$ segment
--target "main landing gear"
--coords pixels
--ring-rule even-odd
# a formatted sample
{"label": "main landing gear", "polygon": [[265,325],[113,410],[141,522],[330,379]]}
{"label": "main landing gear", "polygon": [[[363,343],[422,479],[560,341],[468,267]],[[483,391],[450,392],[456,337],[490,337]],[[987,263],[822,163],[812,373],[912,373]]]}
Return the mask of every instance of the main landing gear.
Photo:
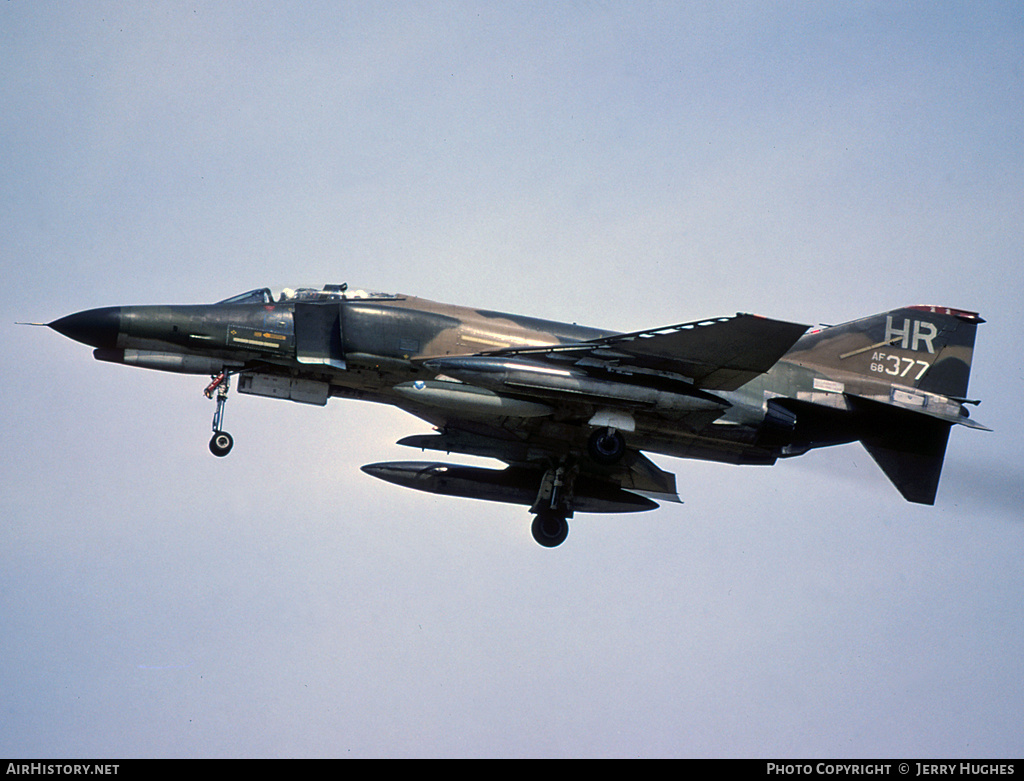
{"label": "main landing gear", "polygon": [[222,429],[226,402],[230,386],[230,378],[227,372],[223,371],[214,377],[203,393],[211,399],[216,395],[216,409],[213,419],[213,436],[210,441],[209,447],[212,454],[219,457],[224,457],[230,452],[233,446],[233,437]]}
{"label": "main landing gear", "polygon": [[531,527],[532,534],[536,542],[545,547],[555,547],[564,542],[568,535],[568,526],[567,519],[564,513],[552,511],[544,511],[537,513]]}
{"label": "main landing gear", "polygon": [[542,546],[551,548],[560,545],[567,538],[569,529],[567,519],[573,516],[573,486],[578,468],[563,463],[547,470],[542,478],[537,497],[531,509],[535,516],[531,529],[535,541]]}
{"label": "main landing gear", "polygon": [[589,438],[587,444],[588,454],[593,461],[601,465],[610,466],[621,460],[626,451],[626,443],[623,436],[618,430],[611,428],[601,428],[594,431]]}
{"label": "main landing gear", "polygon": [[[563,458],[545,472],[531,511],[536,516],[530,528],[535,541],[545,547],[556,547],[566,540],[569,531],[568,522],[574,511],[574,485],[580,467],[568,458]],[[587,454],[592,461],[603,466],[611,466],[619,462],[625,456],[627,449],[625,438],[617,429],[604,427],[595,430],[587,441]]]}

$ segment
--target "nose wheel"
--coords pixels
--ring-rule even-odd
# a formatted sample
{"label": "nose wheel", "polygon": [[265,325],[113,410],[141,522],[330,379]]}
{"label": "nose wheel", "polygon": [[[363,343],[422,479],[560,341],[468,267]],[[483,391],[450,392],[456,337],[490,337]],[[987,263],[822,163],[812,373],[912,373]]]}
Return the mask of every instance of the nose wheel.
{"label": "nose wheel", "polygon": [[210,441],[209,446],[211,453],[216,456],[221,457],[226,456],[230,451],[233,445],[233,438],[229,433],[221,431],[216,431]]}
{"label": "nose wheel", "polygon": [[231,435],[223,430],[223,423],[226,403],[230,386],[229,375],[224,371],[212,378],[211,382],[204,391],[206,397],[212,399],[216,394],[216,410],[214,414],[212,427],[214,432],[209,444],[209,448],[212,454],[218,457],[224,457],[230,452],[233,446],[233,439]]}

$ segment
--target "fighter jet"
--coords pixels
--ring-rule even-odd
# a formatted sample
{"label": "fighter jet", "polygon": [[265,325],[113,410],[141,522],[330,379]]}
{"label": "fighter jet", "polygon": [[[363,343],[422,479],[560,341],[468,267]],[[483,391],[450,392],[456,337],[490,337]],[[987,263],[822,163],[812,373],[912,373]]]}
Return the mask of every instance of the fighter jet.
{"label": "fighter jet", "polygon": [[547,548],[564,542],[573,513],[638,512],[679,500],[674,475],[657,466],[645,453],[739,464],[767,465],[823,447],[859,440],[907,501],[933,505],[951,426],[989,430],[969,417],[967,389],[979,314],[949,307],[912,306],[821,329],[744,313],[624,333],[439,303],[410,296],[353,290],[338,284],[274,291],[262,287],[213,304],[107,307],[74,313],[45,325],[93,348],[98,360],[163,371],[211,376],[204,394],[216,402],[209,451],[222,458],[233,448],[233,437],[224,430],[225,406],[233,381],[238,392],[324,406],[332,396],[393,404],[434,426],[433,433],[408,436],[397,443],[426,451],[486,456],[507,465],[501,469],[427,461],[378,462],[361,467],[370,476],[431,493],[519,504],[530,507],[533,538]]}

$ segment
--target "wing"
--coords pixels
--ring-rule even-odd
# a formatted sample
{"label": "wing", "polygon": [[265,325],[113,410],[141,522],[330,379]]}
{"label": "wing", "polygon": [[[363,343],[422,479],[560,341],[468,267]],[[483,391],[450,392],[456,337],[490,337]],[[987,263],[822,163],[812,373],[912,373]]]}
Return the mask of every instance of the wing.
{"label": "wing", "polygon": [[[518,468],[539,469],[586,451],[591,430],[605,426],[634,432],[635,415],[645,415],[645,410],[670,417],[677,429],[699,430],[721,415],[729,404],[713,392],[733,390],[771,368],[805,332],[807,326],[742,314],[732,317],[707,320],[565,344],[495,350],[469,355],[430,358],[423,362],[438,378],[395,387],[407,410],[435,424],[438,434],[404,438],[400,445],[496,458]],[[641,436],[615,462],[582,460],[580,471],[603,484],[664,501],[678,501],[673,474],[661,470],[639,451],[647,444]]]}
{"label": "wing", "polygon": [[796,343],[809,326],[740,313],[735,316],[686,323],[570,344],[522,348],[511,348],[480,354],[495,356],[528,356],[563,364],[569,360],[584,368],[599,368],[651,375],[676,375],[689,379],[696,388],[709,391],[732,391],[770,369]]}

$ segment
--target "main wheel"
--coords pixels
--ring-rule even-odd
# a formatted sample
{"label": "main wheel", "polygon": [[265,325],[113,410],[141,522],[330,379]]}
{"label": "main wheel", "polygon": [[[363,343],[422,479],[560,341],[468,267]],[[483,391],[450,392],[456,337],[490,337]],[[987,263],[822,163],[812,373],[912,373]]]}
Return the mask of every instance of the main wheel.
{"label": "main wheel", "polygon": [[588,453],[592,460],[599,464],[610,465],[617,463],[624,455],[626,451],[626,445],[625,440],[621,433],[613,429],[607,428],[602,428],[593,432],[588,441],[587,447]]}
{"label": "main wheel", "polygon": [[218,457],[224,457],[229,453],[233,446],[233,438],[226,432],[216,431],[210,441],[209,447],[212,454]]}
{"label": "main wheel", "polygon": [[531,531],[536,542],[545,547],[556,547],[566,540],[569,531],[567,520],[563,514],[549,511],[537,514],[531,526]]}

